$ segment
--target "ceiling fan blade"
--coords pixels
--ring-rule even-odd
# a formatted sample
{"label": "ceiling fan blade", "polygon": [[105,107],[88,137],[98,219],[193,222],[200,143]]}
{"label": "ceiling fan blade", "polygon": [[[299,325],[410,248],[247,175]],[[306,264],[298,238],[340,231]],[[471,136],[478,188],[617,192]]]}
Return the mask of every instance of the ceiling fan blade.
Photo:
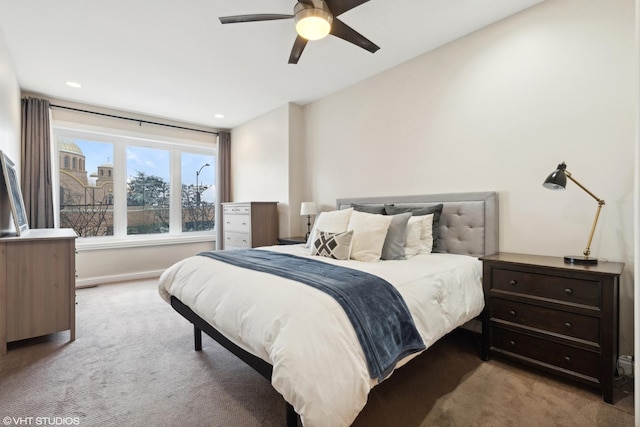
{"label": "ceiling fan blade", "polygon": [[293,18],[293,15],[273,14],[252,14],[248,15],[240,15],[223,17],[219,17],[220,22],[223,24],[248,22],[276,20],[289,19]]}
{"label": "ceiling fan blade", "polygon": [[331,12],[335,17],[354,8],[363,4],[370,0],[325,0],[328,7]]}
{"label": "ceiling fan blade", "polygon": [[288,63],[291,64],[297,64],[300,57],[308,41],[308,40],[298,35],[291,50],[290,57]]}
{"label": "ceiling fan blade", "polygon": [[335,17],[331,27],[330,34],[331,34],[373,53],[374,53],[381,48],[354,30],[346,24]]}

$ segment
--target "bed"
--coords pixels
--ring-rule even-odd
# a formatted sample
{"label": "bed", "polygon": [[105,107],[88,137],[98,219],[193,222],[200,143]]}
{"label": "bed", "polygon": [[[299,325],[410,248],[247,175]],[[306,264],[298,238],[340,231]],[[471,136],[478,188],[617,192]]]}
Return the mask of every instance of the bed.
{"label": "bed", "polygon": [[[434,223],[432,253],[418,254],[406,260],[389,258],[375,262],[359,260],[340,260],[311,254],[312,248],[302,245],[277,246],[254,249],[250,255],[289,258],[297,262],[319,262],[339,269],[344,266],[389,282],[407,307],[423,347],[395,359],[384,374],[372,375],[370,356],[354,323],[336,299],[316,288],[303,285],[292,278],[244,268],[224,260],[199,255],[187,258],[173,265],[162,274],[159,283],[159,293],[179,313],[193,324],[195,350],[202,350],[202,330],[264,376],[285,399],[287,426],[297,425],[298,415],[305,426],[349,426],[367,402],[368,393],[372,388],[454,329],[476,321],[484,306],[481,277],[482,269],[478,257],[498,252],[498,197],[496,192],[475,192],[428,195],[337,199],[336,216],[358,211],[352,217],[371,219],[381,209],[391,209],[394,218],[405,215],[415,219],[419,211],[438,209]],[[318,241],[323,231],[314,226],[311,241]],[[367,256],[367,249],[359,239],[360,250]],[[349,248],[356,249],[355,240]]]}

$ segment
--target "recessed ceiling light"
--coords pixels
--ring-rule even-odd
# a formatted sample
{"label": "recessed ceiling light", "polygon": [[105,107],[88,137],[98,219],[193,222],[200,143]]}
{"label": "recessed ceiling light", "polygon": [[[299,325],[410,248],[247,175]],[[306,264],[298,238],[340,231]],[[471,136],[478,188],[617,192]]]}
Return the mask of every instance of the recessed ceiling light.
{"label": "recessed ceiling light", "polygon": [[67,81],[66,84],[67,85],[74,88],[80,88],[83,86],[79,83],[70,81]]}
{"label": "recessed ceiling light", "polygon": [[214,117],[220,119],[224,118],[224,115],[222,114],[214,114]]}

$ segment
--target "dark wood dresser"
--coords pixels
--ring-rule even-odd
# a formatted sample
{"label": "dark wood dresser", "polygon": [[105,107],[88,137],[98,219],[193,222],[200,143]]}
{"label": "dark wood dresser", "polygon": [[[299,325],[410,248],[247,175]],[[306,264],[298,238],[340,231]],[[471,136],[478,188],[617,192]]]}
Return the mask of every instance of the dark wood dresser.
{"label": "dark wood dresser", "polygon": [[599,388],[605,402],[612,403],[613,383],[618,355],[618,306],[619,282],[624,263],[604,262],[591,266],[584,266],[564,263],[563,258],[509,253],[498,253],[483,258],[483,283],[486,307],[483,313],[483,341],[482,356],[486,360],[492,355],[497,355]]}

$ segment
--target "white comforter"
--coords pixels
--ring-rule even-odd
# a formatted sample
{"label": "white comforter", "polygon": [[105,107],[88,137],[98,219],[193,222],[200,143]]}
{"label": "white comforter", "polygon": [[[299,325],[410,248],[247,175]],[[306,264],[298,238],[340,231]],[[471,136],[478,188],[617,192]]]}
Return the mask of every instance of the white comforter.
{"label": "white comforter", "polygon": [[[378,382],[369,377],[365,357],[352,326],[340,305],[330,296],[312,287],[287,279],[238,267],[202,256],[194,256],[181,261],[166,270],[160,279],[159,292],[165,300],[174,295],[234,343],[273,365],[272,385],[296,409],[306,427],[349,426],[366,403],[369,391]],[[393,284],[406,302],[427,348],[444,335],[478,315],[484,306],[481,279],[481,262],[476,258],[461,255],[432,254],[416,256],[410,260],[369,263],[354,261],[340,261],[319,257],[313,258],[375,274]],[[301,245],[264,247],[262,248],[309,257],[308,250]],[[410,360],[413,355],[401,360],[398,367]]]}

